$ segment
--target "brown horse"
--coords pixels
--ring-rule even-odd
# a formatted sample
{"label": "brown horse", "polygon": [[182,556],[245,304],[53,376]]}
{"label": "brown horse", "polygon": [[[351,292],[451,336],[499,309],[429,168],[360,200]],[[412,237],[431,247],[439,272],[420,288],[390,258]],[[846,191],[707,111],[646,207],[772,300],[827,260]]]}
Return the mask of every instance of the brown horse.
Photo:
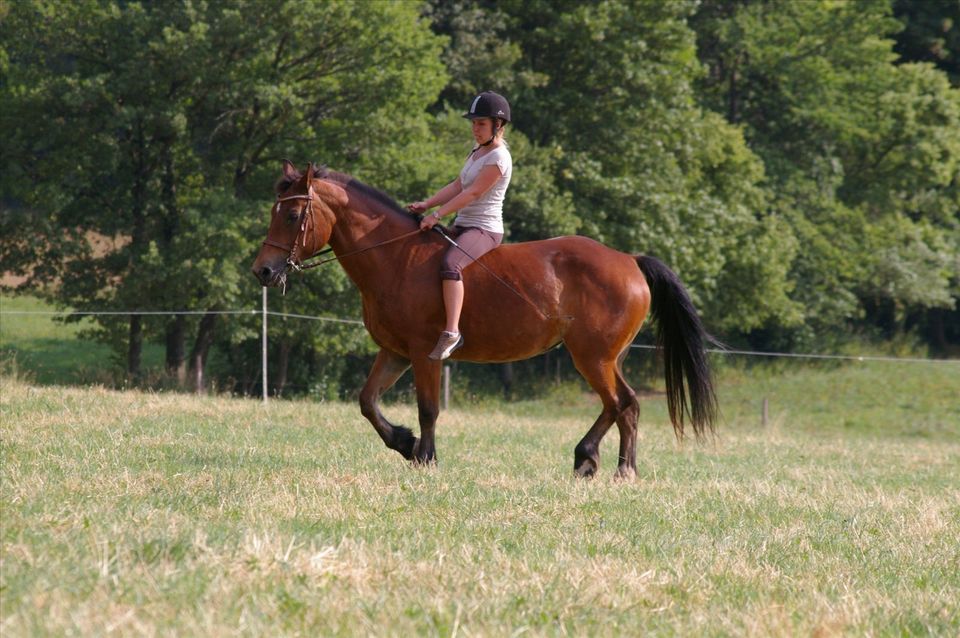
{"label": "brown horse", "polygon": [[[630,478],[636,475],[636,436],[639,407],[635,394],[621,373],[621,363],[649,311],[658,324],[657,343],[664,357],[669,414],[677,436],[682,438],[685,414],[698,436],[713,426],[716,402],[704,349],[707,336],[690,299],[676,275],[656,258],[623,254],[584,237],[570,236],[548,240],[502,245],[465,269],[465,299],[460,326],[466,343],[451,358],[479,362],[503,362],[530,358],[563,342],[582,376],[601,398],[603,408],[598,418],[576,447],[574,469],[579,476],[591,476],[598,470],[600,441],[615,421],[620,434],[618,477]],[[434,429],[439,412],[441,362],[427,358],[444,324],[445,313],[441,294],[440,259],[449,245],[439,232],[418,232],[418,220],[382,193],[348,176],[309,165],[304,175],[285,160],[266,241],[253,264],[253,272],[264,286],[284,285],[286,275],[328,243],[361,294],[364,325],[380,349],[360,396],[361,413],[370,421],[386,445],[417,464],[435,461]],[[414,372],[421,432],[418,440],[408,428],[390,423],[379,410],[379,398],[411,365]]]}

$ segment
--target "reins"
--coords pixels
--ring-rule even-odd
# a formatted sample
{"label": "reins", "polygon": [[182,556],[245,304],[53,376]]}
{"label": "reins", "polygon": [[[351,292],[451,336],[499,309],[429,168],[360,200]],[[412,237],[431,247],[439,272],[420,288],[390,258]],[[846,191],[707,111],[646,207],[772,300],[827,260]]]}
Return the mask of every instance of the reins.
{"label": "reins", "polygon": [[483,263],[474,257],[445,232],[440,226],[435,225],[432,229],[439,233],[445,240],[462,252],[474,263],[480,266],[497,281],[536,310],[539,315],[545,319],[573,319],[572,316],[561,317],[544,313],[536,304],[499,276]]}
{"label": "reins", "polygon": [[[421,232],[419,228],[412,231],[372,245],[340,255],[307,264],[297,260],[297,250],[301,245],[305,246],[306,240],[306,231],[308,220],[312,220],[313,215],[312,204],[313,189],[311,184],[306,195],[293,195],[277,199],[275,204],[277,208],[281,202],[297,199],[307,199],[307,204],[298,219],[300,223],[300,229],[292,245],[286,245],[266,238],[262,244],[290,251],[285,264],[290,271],[298,272],[317,267],[327,263],[365,252],[391,243],[405,239]],[[327,248],[310,257],[310,259],[332,252],[333,248]]]}
{"label": "reins", "polygon": [[[405,239],[421,232],[419,228],[412,231],[372,245],[340,255],[336,255],[319,261],[306,264],[301,263],[296,266],[295,270],[305,270],[317,267],[329,262],[341,260],[341,259],[368,251],[391,243]],[[312,258],[331,252],[333,248],[329,248],[315,254]]]}
{"label": "reins", "polygon": [[[297,259],[298,246],[305,245],[307,224],[313,217],[312,201],[313,197],[313,188],[310,184],[307,195],[293,195],[277,199],[275,206],[278,210],[281,202],[297,199],[306,199],[307,203],[298,220],[300,224],[300,229],[291,246],[279,243],[269,239],[264,240],[262,244],[290,251],[285,264],[289,271],[298,272],[318,267],[325,264],[352,256],[405,239],[422,232],[419,227],[411,231],[357,250],[306,264]],[[565,318],[546,314],[532,301],[495,273],[491,269],[474,257],[445,232],[441,226],[436,225],[432,228],[439,233],[444,239],[462,252],[473,262],[478,264],[497,281],[537,311],[539,315],[546,319]],[[327,248],[313,255],[311,259],[331,252],[333,248]],[[564,317],[570,320],[574,317]]]}

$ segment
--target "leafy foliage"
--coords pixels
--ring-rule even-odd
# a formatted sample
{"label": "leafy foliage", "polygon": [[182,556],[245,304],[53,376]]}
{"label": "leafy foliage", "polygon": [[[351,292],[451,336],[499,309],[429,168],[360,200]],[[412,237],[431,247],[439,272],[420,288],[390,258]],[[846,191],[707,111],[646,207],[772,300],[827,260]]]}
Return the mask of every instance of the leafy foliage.
{"label": "leafy foliage", "polygon": [[[13,4],[3,29],[11,71],[2,94],[18,133],[11,147],[10,207],[4,212],[4,224],[14,237],[35,226],[39,211],[46,213],[40,240],[5,242],[5,255],[15,258],[8,267],[50,264],[34,273],[33,283],[57,281],[56,299],[77,308],[212,310],[249,305],[256,287],[245,269],[256,248],[280,158],[286,155],[324,161],[376,181],[408,183],[414,162],[403,153],[419,139],[428,144],[428,130],[417,113],[433,100],[446,79],[438,58],[440,42],[418,19],[416,8],[403,3],[269,4],[239,0],[223,3],[169,3],[146,5],[111,2],[82,2],[54,8],[40,1]],[[94,255],[86,240],[91,232],[104,237],[122,236],[118,249]],[[119,345],[126,327],[117,320],[101,321],[103,339]],[[340,286],[329,309],[356,311],[355,297]],[[142,326],[148,339],[163,333],[164,327],[149,320]],[[182,335],[179,359],[168,352],[168,364],[183,365]],[[419,162],[419,171],[429,175],[431,162]],[[137,373],[131,350],[130,373]]]}
{"label": "leafy foliage", "polygon": [[[29,275],[25,288],[43,291],[59,304],[81,309],[216,310],[251,307],[258,295],[247,268],[262,236],[280,158],[323,163],[356,176],[403,201],[418,199],[448,182],[459,169],[471,139],[460,115],[476,91],[491,89],[508,95],[515,114],[508,135],[516,167],[504,214],[512,242],[580,232],[627,251],[657,254],[684,278],[713,332],[758,346],[813,347],[862,332],[890,337],[914,330],[945,352],[960,334],[960,119],[956,2],[875,0],[761,3],[744,0],[667,0],[662,2],[537,0],[318,3],[176,0],[155,3],[91,0],[63,3],[24,0],[0,5],[0,123],[4,131],[0,194],[0,256],[5,271]],[[220,320],[212,316],[100,317],[94,330],[135,378],[144,343],[164,343],[169,377],[184,385],[187,365],[203,372],[209,355],[219,383],[245,392],[258,376],[255,317]],[[279,384],[331,397],[351,386],[372,345],[359,329],[345,324],[278,320],[270,324]],[[293,281],[296,292],[275,302],[286,313],[359,317],[359,298],[336,266]]]}
{"label": "leafy foliage", "polygon": [[866,0],[859,2],[804,2],[775,6],[762,3],[716,1],[704,3],[692,23],[698,33],[701,59],[709,66],[698,93],[709,108],[725,113],[729,121],[742,125],[750,147],[763,159],[774,197],[773,207],[788,221],[802,248],[790,271],[807,330],[834,330],[845,322],[875,323],[888,313],[902,330],[906,317],[926,309],[954,307],[958,283],[960,154],[960,94],[942,73],[925,64],[897,64],[893,38],[903,26],[892,18],[889,2]]}

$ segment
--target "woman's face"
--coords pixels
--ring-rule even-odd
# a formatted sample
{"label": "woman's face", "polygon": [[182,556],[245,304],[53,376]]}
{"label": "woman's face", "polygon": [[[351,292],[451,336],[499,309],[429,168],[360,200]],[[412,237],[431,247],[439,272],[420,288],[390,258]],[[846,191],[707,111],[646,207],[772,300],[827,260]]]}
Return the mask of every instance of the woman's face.
{"label": "woman's face", "polygon": [[493,133],[493,120],[490,118],[477,118],[472,120],[472,131],[474,138],[478,144],[486,143],[491,137]]}

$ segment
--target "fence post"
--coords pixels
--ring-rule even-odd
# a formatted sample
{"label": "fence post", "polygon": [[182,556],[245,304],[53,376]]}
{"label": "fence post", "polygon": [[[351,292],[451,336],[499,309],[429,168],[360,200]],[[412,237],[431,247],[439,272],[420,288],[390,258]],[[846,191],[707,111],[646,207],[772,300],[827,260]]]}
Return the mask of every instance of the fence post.
{"label": "fence post", "polygon": [[262,289],[262,350],[261,354],[262,358],[262,399],[265,406],[268,401],[267,359],[267,288],[265,285]]}
{"label": "fence post", "polygon": [[769,404],[767,397],[763,397],[762,404],[761,423],[762,427],[766,428],[768,424]]}

